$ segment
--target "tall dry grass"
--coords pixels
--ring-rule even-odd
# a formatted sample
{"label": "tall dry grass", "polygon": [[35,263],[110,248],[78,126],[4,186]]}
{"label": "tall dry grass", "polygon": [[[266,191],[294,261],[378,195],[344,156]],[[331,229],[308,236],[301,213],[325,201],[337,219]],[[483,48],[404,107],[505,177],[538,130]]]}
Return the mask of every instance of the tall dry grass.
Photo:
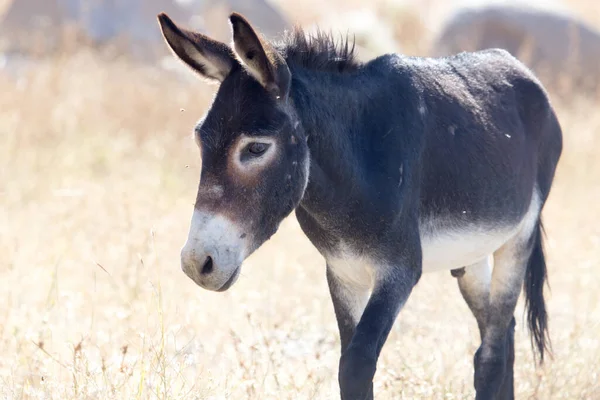
{"label": "tall dry grass", "polygon": [[[0,395],[1,399],[337,399],[338,333],[324,278],[324,262],[304,236],[293,218],[286,220],[278,233],[245,263],[240,281],[228,293],[209,293],[198,288],[179,270],[179,250],[185,239],[198,183],[200,159],[189,132],[210,100],[215,89],[200,82],[188,83],[118,60],[108,61],[84,50],[73,56],[39,61],[34,69],[18,79],[0,75]],[[521,303],[518,307],[516,388],[519,399],[600,399],[600,241],[599,182],[600,120],[597,103],[557,104],[565,138],[565,149],[545,213],[550,282],[548,302],[555,356],[541,370],[534,369]],[[378,399],[472,399],[472,356],[479,342],[476,325],[449,273],[425,274],[401,314],[382,353],[375,386]]]}

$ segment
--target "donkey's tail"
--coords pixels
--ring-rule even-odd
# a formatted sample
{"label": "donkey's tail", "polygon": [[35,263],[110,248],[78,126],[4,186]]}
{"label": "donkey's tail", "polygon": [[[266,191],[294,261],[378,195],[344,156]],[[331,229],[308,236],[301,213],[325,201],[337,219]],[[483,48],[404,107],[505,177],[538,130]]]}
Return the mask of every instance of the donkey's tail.
{"label": "donkey's tail", "polygon": [[541,219],[541,217],[531,237],[533,245],[532,252],[528,261],[524,284],[525,288],[526,299],[525,306],[527,310],[527,316],[528,324],[531,336],[531,343],[534,350],[534,357],[536,349],[539,356],[539,363],[543,364],[545,352],[551,353],[551,346],[548,328],[548,320],[543,290],[547,279],[547,270],[543,247],[543,240],[544,230]]}

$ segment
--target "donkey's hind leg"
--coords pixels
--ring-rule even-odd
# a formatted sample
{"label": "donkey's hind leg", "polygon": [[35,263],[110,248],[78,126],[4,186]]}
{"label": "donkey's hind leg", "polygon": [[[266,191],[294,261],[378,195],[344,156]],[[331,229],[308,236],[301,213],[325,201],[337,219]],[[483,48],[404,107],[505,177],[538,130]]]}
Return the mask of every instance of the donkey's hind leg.
{"label": "donkey's hind leg", "polygon": [[453,271],[453,276],[457,277],[459,288],[462,295],[476,319],[482,339],[483,337],[486,319],[486,313],[489,306],[490,283],[492,274],[491,257],[487,257],[477,263],[463,268],[459,271]]}
{"label": "donkey's hind leg", "polygon": [[480,324],[482,343],[475,355],[475,377],[474,382],[477,400],[501,400],[514,399],[513,367],[514,363],[514,331],[515,325],[514,312],[523,284],[529,258],[532,252],[531,237],[533,228],[526,223],[517,234],[494,253],[494,265],[491,280],[489,295],[489,302],[484,313],[484,321]]}
{"label": "donkey's hind leg", "polygon": [[[513,399],[513,379],[514,345],[514,317],[510,322],[505,334],[499,343],[494,344],[493,356],[488,358],[490,362],[484,362],[480,360],[482,350],[485,346],[488,331],[496,329],[497,318],[492,315],[494,308],[491,303],[492,269],[491,257],[487,257],[483,260],[453,273],[458,279],[459,288],[462,295],[476,319],[479,328],[482,344],[475,356],[475,385],[477,392],[477,399]],[[512,316],[512,310],[509,315]]]}

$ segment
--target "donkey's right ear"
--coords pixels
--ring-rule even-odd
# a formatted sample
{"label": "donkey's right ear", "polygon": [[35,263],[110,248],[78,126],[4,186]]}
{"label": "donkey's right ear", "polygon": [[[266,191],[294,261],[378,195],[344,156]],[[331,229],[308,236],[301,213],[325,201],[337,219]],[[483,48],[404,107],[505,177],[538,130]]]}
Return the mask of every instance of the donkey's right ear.
{"label": "donkey's right ear", "polygon": [[174,23],[165,13],[160,13],[157,17],[163,35],[168,45],[175,55],[191,68],[207,79],[214,81],[222,82],[228,75],[235,65],[240,65],[231,48],[225,44],[211,39],[204,35],[181,28]]}

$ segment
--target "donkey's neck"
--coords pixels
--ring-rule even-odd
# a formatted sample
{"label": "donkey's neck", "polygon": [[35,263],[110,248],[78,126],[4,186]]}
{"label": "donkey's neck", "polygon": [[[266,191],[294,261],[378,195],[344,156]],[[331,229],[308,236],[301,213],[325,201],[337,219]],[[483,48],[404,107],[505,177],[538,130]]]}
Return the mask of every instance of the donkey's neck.
{"label": "donkey's neck", "polygon": [[308,187],[299,206],[314,217],[328,214],[331,208],[336,206],[336,199],[342,194],[351,192],[350,186],[357,183],[356,177],[360,176],[357,150],[363,124],[360,119],[364,109],[365,87],[360,88],[356,74],[338,74],[309,71],[301,71],[294,74],[291,96],[299,119],[307,136],[311,162]]}

